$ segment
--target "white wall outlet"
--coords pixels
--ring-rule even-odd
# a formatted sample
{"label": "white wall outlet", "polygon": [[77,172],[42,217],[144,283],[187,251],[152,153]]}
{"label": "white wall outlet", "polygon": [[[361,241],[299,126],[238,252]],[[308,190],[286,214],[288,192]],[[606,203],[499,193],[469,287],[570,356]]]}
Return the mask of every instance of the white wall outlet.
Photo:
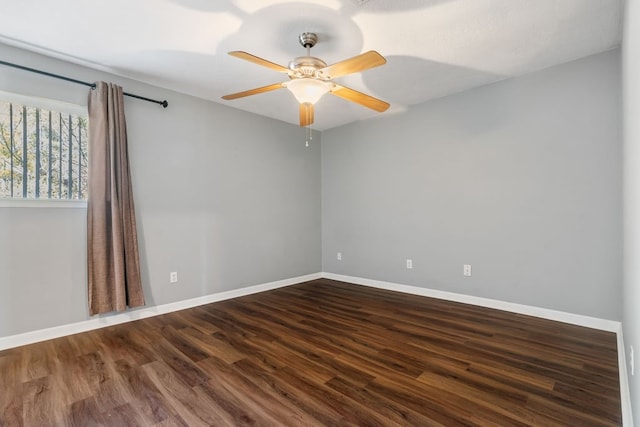
{"label": "white wall outlet", "polygon": [[406,262],[406,267],[407,269],[411,269],[413,268],[412,261],[411,259],[407,259]]}
{"label": "white wall outlet", "polygon": [[463,275],[469,277],[473,276],[472,275],[472,269],[471,265],[466,265],[466,263],[463,267]]}
{"label": "white wall outlet", "polygon": [[341,261],[342,259],[342,254],[341,252],[337,252],[337,256],[336,257],[338,261]]}
{"label": "white wall outlet", "polygon": [[170,272],[170,276],[169,279],[170,283],[177,283],[178,281],[178,273],[176,272]]}
{"label": "white wall outlet", "polygon": [[633,377],[634,374],[634,351],[633,346],[630,346],[630,372]]}

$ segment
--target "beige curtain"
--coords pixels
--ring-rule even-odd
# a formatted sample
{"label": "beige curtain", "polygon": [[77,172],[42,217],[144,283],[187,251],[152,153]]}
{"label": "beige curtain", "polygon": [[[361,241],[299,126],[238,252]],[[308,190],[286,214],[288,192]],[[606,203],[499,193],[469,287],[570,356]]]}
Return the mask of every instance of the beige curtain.
{"label": "beige curtain", "polygon": [[128,307],[144,306],[144,300],[140,272],[135,214],[128,156],[126,126],[124,112],[123,91],[121,87],[110,83],[98,82],[95,89],[90,90],[88,107],[89,113],[89,147],[87,224],[88,228],[88,288],[90,315],[124,310]]}

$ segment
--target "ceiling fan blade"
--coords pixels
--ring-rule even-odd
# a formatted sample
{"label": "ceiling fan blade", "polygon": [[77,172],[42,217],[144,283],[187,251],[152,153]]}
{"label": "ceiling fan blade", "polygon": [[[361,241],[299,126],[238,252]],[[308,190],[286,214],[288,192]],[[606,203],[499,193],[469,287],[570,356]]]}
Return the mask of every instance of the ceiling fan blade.
{"label": "ceiling fan blade", "polygon": [[291,70],[285,67],[267,60],[261,58],[243,51],[232,51],[227,53],[235,57],[246,60],[265,67],[270,68],[276,71],[287,73]]}
{"label": "ceiling fan blade", "polygon": [[324,78],[334,78],[353,73],[359,72],[382,65],[386,63],[386,59],[377,52],[372,50],[367,52],[326,67],[317,72]]}
{"label": "ceiling fan blade", "polygon": [[389,108],[390,104],[384,101],[346,87],[336,84],[335,85],[334,89],[328,92],[334,95],[349,101],[354,102],[379,112],[384,112]]}
{"label": "ceiling fan blade", "polygon": [[227,95],[223,96],[222,95],[222,99],[231,100],[248,96],[266,92],[278,89],[285,87],[283,83],[277,83],[270,85],[261,87],[245,91]]}
{"label": "ceiling fan blade", "polygon": [[310,103],[300,103],[300,127],[310,126],[314,121],[314,105]]}

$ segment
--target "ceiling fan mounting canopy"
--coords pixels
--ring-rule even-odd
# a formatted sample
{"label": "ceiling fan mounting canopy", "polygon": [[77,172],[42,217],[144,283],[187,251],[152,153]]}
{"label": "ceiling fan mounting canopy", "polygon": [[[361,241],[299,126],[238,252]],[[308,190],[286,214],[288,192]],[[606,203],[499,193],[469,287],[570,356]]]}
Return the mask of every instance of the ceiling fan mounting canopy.
{"label": "ceiling fan mounting canopy", "polygon": [[386,102],[346,87],[342,86],[331,81],[334,78],[353,73],[362,71],[385,64],[386,60],[378,52],[370,51],[328,66],[322,59],[310,56],[310,49],[319,41],[316,33],[306,32],[299,35],[298,39],[301,45],[307,49],[307,55],[294,58],[286,67],[279,65],[243,51],[233,51],[228,54],[289,75],[290,82],[278,83],[233,94],[222,96],[226,100],[230,100],[266,92],[282,88],[288,88],[300,103],[300,126],[308,126],[314,122],[313,105],[326,93],[354,102],[379,112],[385,111],[390,105]]}
{"label": "ceiling fan mounting canopy", "polygon": [[299,41],[302,46],[306,48],[310,48],[314,47],[318,40],[317,34],[315,33],[310,32],[306,32],[299,35]]}

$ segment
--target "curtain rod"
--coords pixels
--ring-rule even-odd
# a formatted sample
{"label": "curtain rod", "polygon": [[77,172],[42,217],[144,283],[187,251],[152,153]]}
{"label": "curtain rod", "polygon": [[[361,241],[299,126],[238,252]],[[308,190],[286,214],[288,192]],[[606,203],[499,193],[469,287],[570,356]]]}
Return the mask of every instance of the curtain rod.
{"label": "curtain rod", "polygon": [[[63,80],[90,87],[94,89],[96,87],[95,83],[90,83],[60,75],[36,69],[12,63],[0,60],[0,64],[19,69],[43,75]],[[166,109],[169,103],[165,100],[161,101],[130,93],[124,92],[123,94],[130,97],[135,98],[162,105]]]}

